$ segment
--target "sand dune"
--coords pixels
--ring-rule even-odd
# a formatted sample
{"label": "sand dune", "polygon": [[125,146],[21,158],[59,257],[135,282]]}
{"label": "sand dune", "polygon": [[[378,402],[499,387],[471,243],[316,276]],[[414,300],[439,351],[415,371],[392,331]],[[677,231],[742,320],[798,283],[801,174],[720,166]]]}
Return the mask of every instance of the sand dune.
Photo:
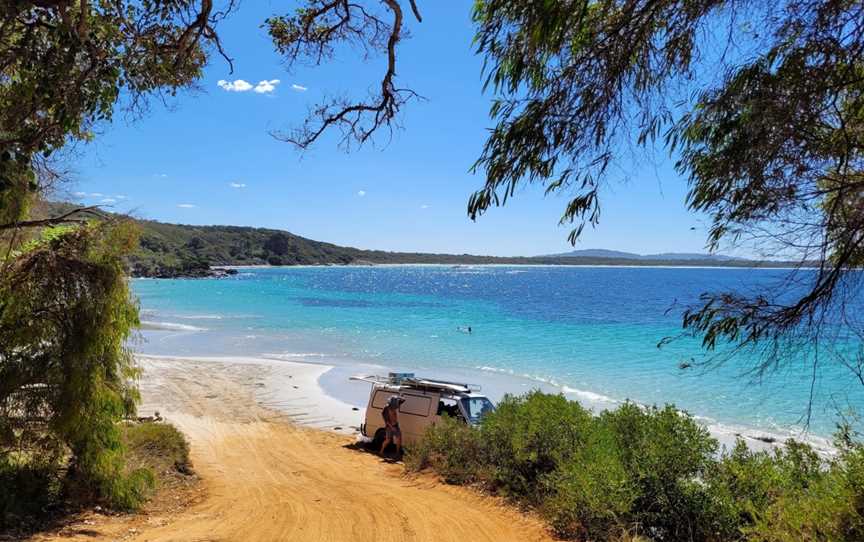
{"label": "sand dune", "polygon": [[[194,467],[203,480],[205,497],[181,512],[159,516],[98,519],[85,530],[70,528],[55,536],[42,536],[36,540],[228,541],[238,540],[367,541],[542,541],[551,540],[540,522],[523,515],[497,501],[465,489],[440,484],[431,476],[405,477],[401,466],[354,448],[354,436],[298,425],[267,403],[278,400],[282,406],[298,405],[295,419],[308,410],[308,418],[322,427],[350,411],[350,406],[334,404],[316,407],[320,391],[312,388],[322,368],[305,364],[274,365],[185,360],[145,359],[147,374],[141,386],[145,401],[142,411],[159,410],[190,437]],[[283,385],[273,388],[275,378]],[[292,383],[284,386],[288,375]]]}

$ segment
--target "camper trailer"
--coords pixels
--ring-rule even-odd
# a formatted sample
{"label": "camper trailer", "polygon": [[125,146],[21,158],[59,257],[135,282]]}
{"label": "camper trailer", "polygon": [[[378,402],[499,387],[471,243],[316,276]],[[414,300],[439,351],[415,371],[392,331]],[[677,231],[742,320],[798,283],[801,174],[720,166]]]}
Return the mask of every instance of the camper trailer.
{"label": "camper trailer", "polygon": [[472,425],[477,424],[486,413],[494,409],[492,402],[484,395],[480,393],[480,386],[417,377],[412,373],[390,373],[387,377],[377,376],[353,376],[351,380],[367,382],[372,384],[364,422],[361,425],[361,433],[366,437],[372,439],[373,445],[379,446],[385,438],[385,430],[382,412],[390,397],[397,396],[404,400],[399,407],[399,422],[402,433],[403,443],[409,445],[418,441],[423,435],[426,429],[446,415]]}

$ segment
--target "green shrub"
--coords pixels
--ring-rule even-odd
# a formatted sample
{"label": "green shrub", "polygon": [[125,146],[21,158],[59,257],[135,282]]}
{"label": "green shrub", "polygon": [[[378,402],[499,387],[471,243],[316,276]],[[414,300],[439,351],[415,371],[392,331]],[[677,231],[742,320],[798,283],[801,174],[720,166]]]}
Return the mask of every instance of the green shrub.
{"label": "green shrub", "polygon": [[794,540],[827,542],[864,539],[864,448],[846,439],[839,456],[827,463],[808,445],[792,441],[772,453],[750,451],[742,441],[727,453],[718,456],[718,443],[693,418],[671,406],[643,408],[629,402],[614,411],[594,416],[577,404],[555,395],[533,392],[520,397],[505,397],[495,412],[488,414],[478,430],[449,419],[429,429],[424,439],[407,456],[410,469],[431,467],[452,483],[480,482],[536,509],[548,520],[558,536],[579,540],[615,540],[775,542]]}
{"label": "green shrub", "polygon": [[614,439],[613,452],[617,453],[636,495],[629,521],[642,526],[650,536],[667,540],[711,539],[726,522],[722,517],[714,517],[717,511],[711,504],[712,499],[702,479],[719,447],[717,441],[688,415],[681,413],[671,406],[642,408],[632,403],[627,403],[615,410],[605,412],[598,417],[598,424],[609,427]]}
{"label": "green shrub", "polygon": [[139,371],[125,343],[138,323],[138,307],[129,292],[123,259],[137,244],[137,230],[131,223],[121,221],[45,229],[39,238],[19,247],[6,262],[0,278],[0,461],[25,473],[40,472],[45,464],[65,468],[64,492],[125,508],[133,504],[148,483],[144,474],[127,474],[117,423],[133,409],[138,395],[134,383]]}
{"label": "green shrub", "polygon": [[615,440],[609,427],[594,422],[594,429],[573,460],[558,471],[554,484],[555,492],[543,505],[542,512],[549,520],[556,533],[562,537],[580,539],[612,539],[625,532],[633,505],[639,495],[615,449]]}
{"label": "green shrub", "polygon": [[406,458],[406,464],[409,469],[417,471],[430,467],[440,474],[446,482],[460,484],[479,481],[482,465],[479,433],[476,429],[445,415],[439,423],[428,428],[423,440],[416,446],[409,449]]}
{"label": "green shrub", "polygon": [[96,463],[84,476],[74,463],[67,464],[65,458],[49,463],[41,456],[31,455],[13,462],[14,454],[0,455],[0,529],[24,529],[44,523],[45,518],[63,510],[67,504],[72,504],[72,510],[81,505],[99,503],[118,510],[133,510],[138,508],[149,498],[159,479],[163,479],[177,472],[185,474],[190,473],[189,446],[184,436],[172,425],[164,423],[113,425],[118,444],[100,450]]}
{"label": "green shrub", "polygon": [[5,529],[30,523],[44,513],[46,509],[57,501],[60,491],[57,463],[41,462],[37,460],[17,461],[8,456],[0,459],[0,529]]}
{"label": "green shrub", "polygon": [[[149,497],[156,485],[157,476],[169,474],[173,471],[184,473],[190,472],[189,445],[183,434],[173,425],[165,423],[143,423],[121,426],[119,430],[119,445],[114,452],[122,456],[104,463],[106,470],[102,476],[98,494],[102,501],[116,509],[132,510],[140,507]],[[113,471],[119,465],[122,471]]]}
{"label": "green shrub", "polygon": [[538,504],[555,489],[550,486],[550,475],[571,461],[574,455],[583,445],[593,423],[591,414],[577,403],[569,401],[560,395],[551,395],[535,391],[519,397],[506,396],[494,411],[486,416],[481,428],[482,439],[487,461],[494,466],[491,482],[508,495]]}
{"label": "green shrub", "polygon": [[763,542],[777,542],[789,540],[798,540],[806,542],[824,542],[864,540],[864,449],[859,445],[844,449],[825,468],[814,452],[807,446],[799,443],[793,443],[775,454],[768,468],[775,483],[765,488],[770,497],[761,499],[768,504],[762,509],[755,509],[753,524],[744,528],[749,540]]}
{"label": "green shrub", "polygon": [[127,473],[112,473],[102,479],[99,488],[99,495],[102,501],[112,508],[119,510],[136,510],[144,504],[151,494],[156,484],[155,474],[150,469],[140,468]]}
{"label": "green shrub", "polygon": [[189,472],[191,467],[189,456],[189,445],[184,435],[173,425],[166,423],[144,423],[127,426],[123,429],[123,440],[127,449],[127,463],[132,466],[148,468],[157,473],[162,473],[173,470],[183,473]]}

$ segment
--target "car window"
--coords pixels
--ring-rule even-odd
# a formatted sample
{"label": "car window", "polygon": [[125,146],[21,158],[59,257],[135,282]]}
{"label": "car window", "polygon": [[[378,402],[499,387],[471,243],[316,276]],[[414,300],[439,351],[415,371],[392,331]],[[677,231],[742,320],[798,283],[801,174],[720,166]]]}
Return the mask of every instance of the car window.
{"label": "car window", "polygon": [[428,416],[430,411],[431,401],[429,397],[412,395],[406,395],[408,394],[402,396],[406,401],[400,406],[400,413],[422,416]]}
{"label": "car window", "polygon": [[395,393],[381,390],[376,392],[372,402],[372,408],[382,409],[387,406],[388,399],[392,396],[397,394]]}
{"label": "car window", "polygon": [[465,410],[469,417],[469,422],[473,424],[479,423],[479,422],[485,414],[494,410],[494,405],[485,397],[468,397],[461,399]]}
{"label": "car window", "polygon": [[439,401],[437,413],[440,416],[445,415],[449,416],[453,418],[457,418],[461,416],[461,413],[459,408],[458,403],[455,399],[443,397]]}

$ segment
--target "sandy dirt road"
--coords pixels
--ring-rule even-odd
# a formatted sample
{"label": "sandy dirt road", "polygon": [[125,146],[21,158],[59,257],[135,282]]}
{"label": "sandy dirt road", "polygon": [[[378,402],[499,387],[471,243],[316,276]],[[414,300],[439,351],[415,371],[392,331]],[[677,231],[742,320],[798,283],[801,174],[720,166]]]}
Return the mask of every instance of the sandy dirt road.
{"label": "sandy dirt road", "polygon": [[142,386],[146,409],[160,408],[163,414],[185,432],[191,442],[193,466],[202,479],[204,497],[178,513],[91,520],[86,529],[71,527],[55,534],[39,536],[33,540],[230,541],[388,541],[532,542],[552,540],[540,522],[470,490],[438,483],[432,476],[406,477],[401,466],[353,448],[354,437],[298,426],[260,403],[260,387],[267,367],[189,363],[147,363],[148,375]]}

